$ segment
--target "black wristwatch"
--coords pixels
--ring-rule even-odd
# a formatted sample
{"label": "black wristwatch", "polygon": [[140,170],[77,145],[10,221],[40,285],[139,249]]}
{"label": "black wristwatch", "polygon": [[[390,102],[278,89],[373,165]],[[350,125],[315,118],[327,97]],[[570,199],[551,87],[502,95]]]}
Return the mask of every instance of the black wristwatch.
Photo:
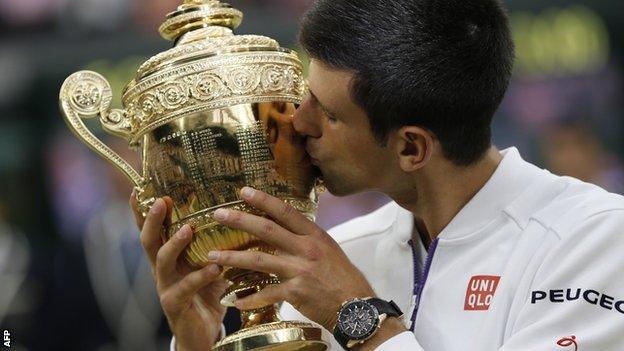
{"label": "black wristwatch", "polygon": [[333,332],[335,338],[342,347],[346,350],[350,350],[353,346],[363,343],[374,335],[387,317],[401,317],[403,314],[398,306],[392,301],[386,301],[377,298],[351,299],[343,303],[338,313],[338,317],[336,325]]}

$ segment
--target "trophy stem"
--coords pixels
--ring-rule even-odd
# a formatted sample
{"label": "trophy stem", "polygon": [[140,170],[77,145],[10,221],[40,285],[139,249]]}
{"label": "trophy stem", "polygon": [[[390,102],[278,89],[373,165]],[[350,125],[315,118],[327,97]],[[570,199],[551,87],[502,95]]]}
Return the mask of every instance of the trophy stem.
{"label": "trophy stem", "polygon": [[[256,309],[241,311],[241,330],[221,340],[213,347],[211,351],[248,351],[252,350],[275,351],[327,351],[328,345],[323,341],[321,327],[310,323],[294,321],[283,321],[278,312],[278,304],[273,304]],[[260,291],[268,285],[279,284],[279,279],[269,274],[236,268],[227,268],[223,274],[224,278],[233,283],[226,291],[222,298],[221,303],[231,307],[236,299],[245,297]]]}
{"label": "trophy stem", "polygon": [[[224,278],[232,283],[226,290],[222,298],[221,303],[226,306],[234,306],[234,301],[238,298],[243,298],[258,292],[265,288],[266,286],[281,283],[277,277],[265,273],[236,268],[227,268],[223,274]],[[256,314],[261,314],[261,310],[268,308],[267,311],[270,315],[270,306],[266,306],[256,310],[250,311],[250,316]],[[254,320],[260,318],[255,316]]]}
{"label": "trophy stem", "polygon": [[267,306],[261,308],[250,310],[241,311],[241,329],[244,329],[263,324],[271,323],[281,321],[281,318],[278,312],[278,304]]}

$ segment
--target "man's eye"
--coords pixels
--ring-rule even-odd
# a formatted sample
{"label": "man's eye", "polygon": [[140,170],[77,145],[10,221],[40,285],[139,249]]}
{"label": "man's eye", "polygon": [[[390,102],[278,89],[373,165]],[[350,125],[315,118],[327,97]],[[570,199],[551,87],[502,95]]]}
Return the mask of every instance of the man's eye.
{"label": "man's eye", "polygon": [[337,121],[337,119],[331,115],[330,114],[326,114],[327,119],[332,123],[338,122]]}

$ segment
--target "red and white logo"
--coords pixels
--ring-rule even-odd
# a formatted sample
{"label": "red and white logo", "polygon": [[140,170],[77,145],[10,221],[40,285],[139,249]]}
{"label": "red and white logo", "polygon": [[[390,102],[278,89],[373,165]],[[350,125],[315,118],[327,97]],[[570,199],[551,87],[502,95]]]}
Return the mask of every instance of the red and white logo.
{"label": "red and white logo", "polygon": [[479,311],[488,310],[499,283],[500,279],[500,276],[490,276],[483,275],[479,276],[473,276],[469,282],[466,294],[464,308],[465,311]]}
{"label": "red and white logo", "polygon": [[[567,337],[561,338],[561,339],[557,341],[557,345],[563,347],[567,347],[569,351],[578,351],[578,345],[576,340],[576,336],[572,335],[573,336]],[[575,348],[572,350],[573,349],[569,348],[573,346]]]}

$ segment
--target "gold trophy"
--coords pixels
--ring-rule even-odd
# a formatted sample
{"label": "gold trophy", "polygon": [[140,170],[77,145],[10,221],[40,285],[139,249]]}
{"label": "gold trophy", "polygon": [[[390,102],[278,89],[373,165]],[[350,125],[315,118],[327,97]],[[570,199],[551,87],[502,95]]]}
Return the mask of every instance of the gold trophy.
{"label": "gold trophy", "polygon": [[[140,66],[136,76],[124,89],[122,97],[123,109],[111,109],[111,89],[107,81],[98,73],[87,71],[76,72],[66,79],[60,91],[60,106],[67,124],[76,136],[101,156],[122,170],[134,184],[141,211],[145,212],[157,197],[170,196],[173,201],[172,223],[164,232],[167,240],[185,224],[189,224],[196,234],[184,254],[189,264],[197,268],[205,266],[209,250],[260,250],[271,253],[271,248],[248,233],[219,225],[211,217],[217,208],[230,208],[263,215],[240,200],[239,191],[245,185],[260,189],[289,203],[310,218],[314,218],[317,202],[317,176],[304,147],[306,142],[293,130],[292,121],[295,105],[300,103],[306,91],[301,62],[294,52],[280,47],[276,41],[264,36],[232,34],[244,16],[241,12],[217,0],[185,0],[177,10],[169,14],[160,28],[161,36],[175,43],[174,47],[151,58]],[[327,343],[322,340],[320,326],[300,321],[281,321],[275,304],[258,309],[241,312],[243,329],[219,342],[212,350],[218,351],[241,350],[327,350]],[[223,276],[232,283],[222,298],[222,305],[233,306],[234,299],[249,295],[279,281],[275,275],[226,267]],[[104,130],[128,141],[130,147],[140,150],[142,158],[142,175],[89,131],[81,119],[98,117]]]}

